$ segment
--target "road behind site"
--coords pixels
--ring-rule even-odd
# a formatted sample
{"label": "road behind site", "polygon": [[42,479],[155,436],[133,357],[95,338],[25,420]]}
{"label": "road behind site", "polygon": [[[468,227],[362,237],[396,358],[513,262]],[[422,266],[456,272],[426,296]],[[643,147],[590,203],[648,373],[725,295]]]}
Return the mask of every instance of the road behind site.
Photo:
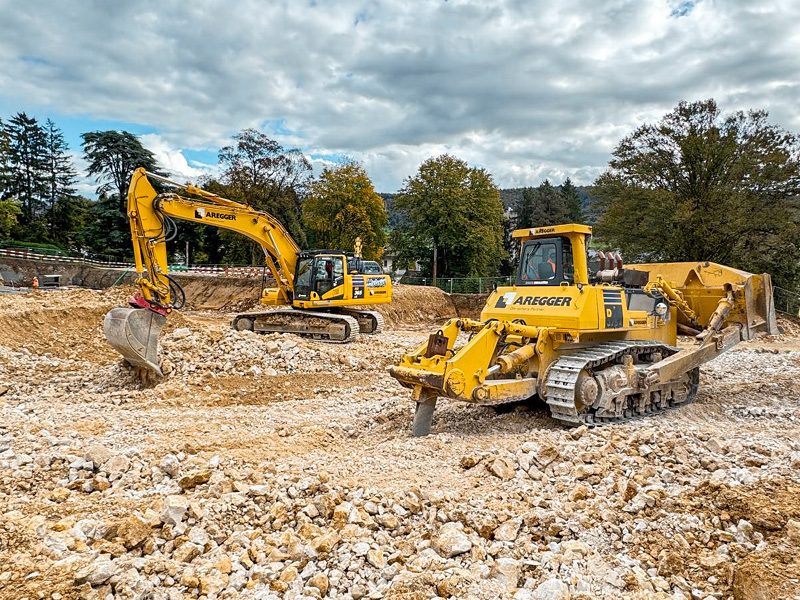
{"label": "road behind site", "polygon": [[171,316],[161,343],[170,373],[160,384],[145,388],[102,337],[102,315],[123,302],[132,289],[117,288],[105,293],[77,290],[0,297],[0,597],[5,598],[293,598],[587,598],[800,598],[800,329],[794,320],[780,319],[784,334],[745,343],[702,368],[700,391],[694,405],[633,423],[590,429],[567,429],[551,422],[543,405],[520,406],[501,411],[441,401],[430,437],[411,438],[409,394],[385,371],[455,310],[440,291],[398,286],[394,305],[385,309],[387,332],[345,345],[230,330],[228,314],[248,306],[220,285],[194,290],[194,309]]}

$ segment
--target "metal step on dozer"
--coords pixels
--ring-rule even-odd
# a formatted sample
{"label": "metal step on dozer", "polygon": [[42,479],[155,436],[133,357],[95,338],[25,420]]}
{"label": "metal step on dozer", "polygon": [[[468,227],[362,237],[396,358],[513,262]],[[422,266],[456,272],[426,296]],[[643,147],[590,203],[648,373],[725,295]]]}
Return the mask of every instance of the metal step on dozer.
{"label": "metal step on dozer", "polygon": [[[650,263],[625,266],[619,253],[587,253],[592,228],[578,223],[518,230],[512,234],[522,244],[515,285],[498,288],[490,295],[478,321],[464,318],[452,319],[388,371],[404,386],[410,388],[416,407],[412,435],[428,435],[438,396],[483,405],[499,405],[538,397],[548,405],[552,417],[569,426],[595,426],[649,415],[691,403],[698,391],[699,367],[744,340],[778,332],[769,274],[753,274],[711,262]],[[677,346],[678,333],[694,337],[690,345]],[[456,346],[460,333],[470,336],[464,345]]]}

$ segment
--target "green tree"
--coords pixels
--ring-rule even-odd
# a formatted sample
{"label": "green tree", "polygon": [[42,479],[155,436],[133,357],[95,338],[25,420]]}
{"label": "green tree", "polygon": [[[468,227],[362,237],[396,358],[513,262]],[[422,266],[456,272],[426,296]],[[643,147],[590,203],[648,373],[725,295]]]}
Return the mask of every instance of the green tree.
{"label": "green tree", "polygon": [[304,236],[301,221],[301,201],[307,190],[312,172],[310,163],[300,150],[285,148],[264,134],[253,129],[246,129],[233,136],[234,144],[220,149],[219,160],[223,168],[221,182],[228,188],[231,199],[239,199],[254,207],[272,214],[300,241]]}
{"label": "green tree", "polygon": [[423,161],[416,175],[405,180],[403,188],[394,200],[394,209],[404,214],[404,224],[393,231],[392,246],[399,252],[401,260],[418,260],[429,274],[433,269],[433,255],[437,256],[437,273],[439,277],[488,276],[496,274],[498,265],[503,256],[503,210],[499,192],[490,174],[483,169],[469,167],[465,161],[449,155],[443,155]]}
{"label": "green tree", "polygon": [[[301,205],[309,184],[312,170],[310,163],[299,149],[287,149],[264,134],[253,129],[246,129],[233,136],[234,144],[222,148],[219,153],[219,161],[223,168],[217,193],[271,214],[283,224],[302,248],[306,242],[301,217]],[[262,251],[256,244],[242,236],[224,232],[219,235],[226,245],[225,261],[263,263]]]}
{"label": "green tree", "polygon": [[10,146],[10,137],[2,118],[0,118],[0,199],[10,196],[11,192],[9,188],[10,184],[11,165]]}
{"label": "green tree", "polygon": [[78,228],[77,223],[72,223],[75,212],[70,205],[77,202],[74,186],[77,175],[68,153],[68,146],[61,131],[52,120],[47,119],[44,129],[45,135],[44,173],[47,181],[47,188],[46,192],[48,232],[50,240],[65,243],[70,234]]}
{"label": "green tree", "polygon": [[583,213],[580,194],[577,189],[572,183],[570,178],[567,178],[559,188],[559,192],[563,200],[565,209],[565,214],[568,222],[575,223],[583,223]]}
{"label": "green tree", "polygon": [[[67,249],[78,250],[87,245],[86,231],[95,221],[93,209],[97,203],[78,195],[67,195],[57,198],[52,218],[52,225],[55,232],[51,240]],[[130,237],[128,232],[127,241],[130,247]]]}
{"label": "green tree", "polygon": [[714,100],[690,103],[682,102],[657,123],[643,125],[621,141],[615,150],[607,172],[596,181],[594,190],[602,203],[604,213],[597,226],[597,233],[610,244],[619,247],[635,259],[682,261],[711,260],[755,272],[770,271],[780,286],[795,286],[800,280],[800,228],[797,221],[796,199],[800,194],[800,142],[797,136],[768,123],[766,111],[754,110],[723,116]]}
{"label": "green tree", "polygon": [[24,230],[23,237],[42,237],[45,229],[37,222],[44,209],[47,190],[46,165],[46,137],[45,132],[36,119],[22,112],[13,116],[6,125],[5,129],[8,139],[8,155],[9,173],[7,177],[7,193],[18,200],[21,206],[20,224]]}
{"label": "green tree", "polygon": [[117,208],[122,214],[126,214],[127,198],[127,190],[132,174],[137,168],[142,167],[151,172],[159,173],[155,157],[150,151],[143,147],[138,137],[130,132],[109,130],[82,133],[84,158],[89,164],[87,171],[89,176],[94,176],[99,184],[97,195],[107,195],[116,192]]}
{"label": "green tree", "polygon": [[82,241],[91,248],[94,252],[119,258],[132,257],[132,251],[129,222],[126,216],[119,211],[118,201],[115,195],[108,196],[101,194],[99,200],[90,206],[88,222],[81,234]]}
{"label": "green tree", "polygon": [[536,188],[525,188],[520,201],[517,206],[517,214],[516,227],[521,228],[537,227],[564,223],[571,221],[564,196],[546,179]]}
{"label": "green tree", "polygon": [[311,184],[309,197],[303,202],[303,221],[311,247],[352,250],[357,237],[361,237],[363,254],[366,259],[373,260],[380,258],[386,238],[384,228],[389,221],[381,196],[376,193],[373,185],[363,166],[355,162],[346,162],[335,166],[324,168],[318,179]]}
{"label": "green tree", "polygon": [[0,199],[0,239],[7,238],[16,227],[18,223],[17,218],[21,213],[20,207],[17,202],[9,198],[10,199]]}

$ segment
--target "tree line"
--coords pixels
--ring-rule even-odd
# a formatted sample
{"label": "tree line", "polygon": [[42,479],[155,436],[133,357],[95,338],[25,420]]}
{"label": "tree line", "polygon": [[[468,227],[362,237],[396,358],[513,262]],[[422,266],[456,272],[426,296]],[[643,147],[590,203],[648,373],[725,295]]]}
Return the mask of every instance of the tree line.
{"label": "tree line", "polygon": [[[628,261],[716,261],[754,272],[769,271],[780,286],[800,288],[800,143],[797,135],[769,123],[766,111],[754,110],[724,115],[714,100],[680,104],[656,123],[642,125],[619,142],[607,169],[591,186],[578,188],[568,179],[558,186],[546,180],[534,187],[500,191],[490,172],[447,154],[426,159],[396,194],[378,195],[363,165],[351,160],[326,166],[316,178],[302,151],[284,147],[257,130],[247,129],[233,136],[230,144],[220,149],[218,175],[197,182],[208,190],[274,214],[304,248],[353,248],[355,237],[361,237],[366,258],[377,260],[388,246],[402,267],[418,264],[424,276],[483,277],[512,274],[517,252],[510,233],[515,229],[571,222],[589,222],[595,226],[594,246],[624,251]],[[75,194],[76,171],[62,133],[49,118],[43,126],[22,112],[0,123],[0,239],[50,244],[67,249],[125,256],[131,251],[125,207],[127,186],[132,171],[140,165],[159,174],[161,168],[135,135],[117,130],[82,133],[82,152],[88,175],[97,180],[97,201]],[[192,262],[263,264],[261,250],[245,237],[215,228],[179,222],[178,241],[189,242]]]}

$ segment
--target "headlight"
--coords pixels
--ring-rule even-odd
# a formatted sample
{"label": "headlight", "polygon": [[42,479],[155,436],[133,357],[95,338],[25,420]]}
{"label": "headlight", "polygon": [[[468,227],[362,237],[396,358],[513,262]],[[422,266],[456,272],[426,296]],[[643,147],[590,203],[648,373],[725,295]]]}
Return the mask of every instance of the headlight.
{"label": "headlight", "polygon": [[657,315],[663,318],[664,316],[668,314],[668,305],[662,302],[660,302],[655,306],[655,311]]}

